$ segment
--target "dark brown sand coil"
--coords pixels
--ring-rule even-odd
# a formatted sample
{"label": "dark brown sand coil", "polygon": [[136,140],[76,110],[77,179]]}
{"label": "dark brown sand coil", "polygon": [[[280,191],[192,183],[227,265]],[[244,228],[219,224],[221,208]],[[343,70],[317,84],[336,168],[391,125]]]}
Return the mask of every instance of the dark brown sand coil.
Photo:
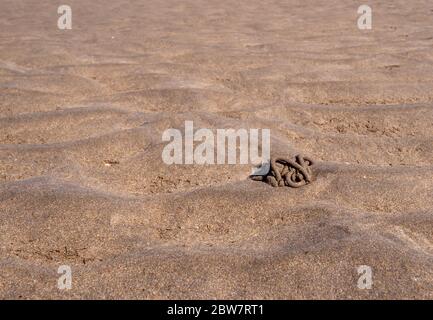
{"label": "dark brown sand coil", "polygon": [[250,178],[257,181],[265,181],[274,187],[279,187],[286,186],[296,188],[304,186],[312,181],[312,170],[310,167],[315,163],[310,158],[304,157],[301,155],[296,155],[295,160],[280,158],[271,158],[270,165],[270,169],[267,175],[262,176],[260,175],[254,175]]}

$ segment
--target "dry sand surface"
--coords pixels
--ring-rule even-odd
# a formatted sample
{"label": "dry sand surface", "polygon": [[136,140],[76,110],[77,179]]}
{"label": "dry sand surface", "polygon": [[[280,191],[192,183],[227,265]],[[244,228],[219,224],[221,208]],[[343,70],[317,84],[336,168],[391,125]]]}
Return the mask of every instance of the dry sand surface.
{"label": "dry sand surface", "polygon": [[[373,9],[373,30],[358,30],[357,25],[359,1],[228,0],[145,1],[67,0],[73,11],[73,30],[58,30],[57,25],[59,1],[0,0],[0,298],[149,298],[297,298],[433,298],[433,3],[429,0],[367,1]],[[162,132],[169,128],[183,129],[185,120],[192,120],[196,128],[271,128],[271,154],[290,156],[301,153],[315,158],[314,181],[301,189],[277,188],[249,179],[250,165],[165,165],[162,160]],[[357,289],[358,265],[372,266],[374,284],[371,290]],[[57,289],[58,266],[71,265],[74,285],[70,291]]]}

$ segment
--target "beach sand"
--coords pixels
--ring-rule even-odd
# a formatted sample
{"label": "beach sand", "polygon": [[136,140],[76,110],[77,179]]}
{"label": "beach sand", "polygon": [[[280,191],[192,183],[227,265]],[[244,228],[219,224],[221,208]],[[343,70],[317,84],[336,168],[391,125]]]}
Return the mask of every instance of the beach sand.
{"label": "beach sand", "polygon": [[[4,299],[75,299],[79,298],[186,299],[352,299],[433,298],[433,6],[430,0],[367,1],[373,11],[373,29],[360,31],[357,26],[359,1],[313,1],[275,0],[139,1],[67,0],[72,9],[72,30],[57,29],[57,1],[2,0],[0,6],[0,297]],[[169,128],[183,129],[185,120],[194,121],[195,128],[271,128],[271,155],[291,156],[301,153],[314,159],[314,182],[302,188],[277,188],[249,179],[250,165],[166,165],[162,160],[162,133]],[[58,267],[64,265],[72,267],[72,289],[58,289]],[[359,266],[372,267],[372,289],[358,289]]]}

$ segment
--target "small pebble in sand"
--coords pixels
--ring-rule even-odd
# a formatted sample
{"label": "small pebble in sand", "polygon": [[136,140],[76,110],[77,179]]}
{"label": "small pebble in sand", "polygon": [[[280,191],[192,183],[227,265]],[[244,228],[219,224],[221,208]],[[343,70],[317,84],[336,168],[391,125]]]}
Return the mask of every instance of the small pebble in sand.
{"label": "small pebble in sand", "polygon": [[104,165],[110,167],[110,166],[119,164],[119,161],[113,160],[104,160]]}

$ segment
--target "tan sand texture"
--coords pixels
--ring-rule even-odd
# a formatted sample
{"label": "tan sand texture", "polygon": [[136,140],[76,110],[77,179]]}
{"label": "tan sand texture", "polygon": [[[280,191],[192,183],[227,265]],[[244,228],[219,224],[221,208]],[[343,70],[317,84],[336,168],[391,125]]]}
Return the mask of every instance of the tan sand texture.
{"label": "tan sand texture", "polygon": [[[359,30],[357,25],[359,1],[228,0],[149,0],[143,1],[67,0],[72,9],[72,30],[57,29],[59,1],[1,0],[0,5],[0,298],[7,299],[145,298],[322,299],[433,298],[433,3],[429,0],[395,0],[367,1],[373,10],[373,30]],[[249,165],[165,165],[162,160],[162,133],[169,128],[183,129],[185,119],[193,121],[196,128],[271,128],[271,155],[291,156],[301,153],[315,159],[313,183],[301,188],[277,188],[248,179]],[[72,269],[72,290],[58,290],[58,266],[69,265]],[[372,289],[358,289],[358,266],[369,265],[373,273]]]}

